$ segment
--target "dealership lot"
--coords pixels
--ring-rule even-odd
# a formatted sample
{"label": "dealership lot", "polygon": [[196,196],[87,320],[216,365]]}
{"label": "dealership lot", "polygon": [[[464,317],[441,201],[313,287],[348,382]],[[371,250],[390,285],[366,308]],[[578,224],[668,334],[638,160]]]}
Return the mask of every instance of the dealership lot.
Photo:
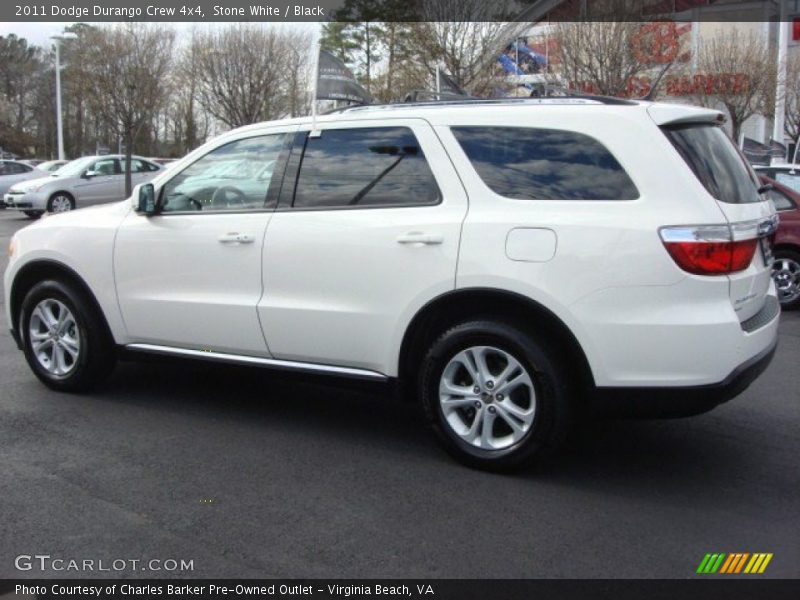
{"label": "dealership lot", "polygon": [[[0,522],[0,577],[42,576],[42,571],[15,569],[15,556],[40,554],[67,560],[128,561],[120,575],[229,577],[690,577],[706,552],[774,552],[766,577],[800,577],[799,435],[800,405],[800,313],[784,314],[778,352],[768,371],[742,396],[708,414],[685,420],[654,422],[611,421],[582,426],[572,446],[547,467],[512,476],[496,476],[461,468],[436,448],[415,408],[386,401],[371,390],[324,386],[265,372],[204,365],[121,364],[110,380],[93,394],[76,396],[50,392],[33,377],[3,324],[0,336],[0,494],[4,518]],[[129,560],[192,561],[193,571],[140,571]],[[30,222],[15,211],[0,211],[0,243],[5,247],[14,231]],[[43,575],[82,576],[81,572],[46,571]]]}

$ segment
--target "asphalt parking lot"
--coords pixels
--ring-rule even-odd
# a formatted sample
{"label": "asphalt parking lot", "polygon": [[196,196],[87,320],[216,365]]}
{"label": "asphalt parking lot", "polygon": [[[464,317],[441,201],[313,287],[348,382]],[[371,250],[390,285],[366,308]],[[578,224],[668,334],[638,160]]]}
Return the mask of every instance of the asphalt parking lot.
{"label": "asphalt parking lot", "polygon": [[[769,370],[741,397],[703,416],[673,421],[608,421],[583,425],[570,447],[546,467],[512,476],[489,475],[456,465],[437,447],[414,407],[396,404],[367,390],[323,386],[260,371],[204,365],[121,364],[106,385],[90,395],[66,395],[49,391],[33,377],[2,322],[0,344],[0,577],[102,576],[108,573],[17,571],[15,556],[41,554],[66,559],[193,560],[192,572],[115,572],[116,576],[269,577],[416,577],[420,578],[581,577],[690,578],[706,552],[774,552],[764,577],[800,577],[800,313],[783,315],[779,350]],[[5,248],[12,233],[29,221],[14,211],[0,211],[0,244]]]}

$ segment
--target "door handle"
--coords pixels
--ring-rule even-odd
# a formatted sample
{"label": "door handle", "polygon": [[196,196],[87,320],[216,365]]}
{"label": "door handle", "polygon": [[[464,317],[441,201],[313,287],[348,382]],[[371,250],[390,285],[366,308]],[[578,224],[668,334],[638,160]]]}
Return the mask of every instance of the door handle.
{"label": "door handle", "polygon": [[443,243],[443,238],[441,235],[427,234],[420,232],[411,232],[406,234],[400,235],[396,238],[396,241],[401,244],[412,244],[431,245],[435,245]]}
{"label": "door handle", "polygon": [[237,244],[254,243],[254,236],[247,234],[235,232],[229,232],[218,237],[218,242],[225,244]]}

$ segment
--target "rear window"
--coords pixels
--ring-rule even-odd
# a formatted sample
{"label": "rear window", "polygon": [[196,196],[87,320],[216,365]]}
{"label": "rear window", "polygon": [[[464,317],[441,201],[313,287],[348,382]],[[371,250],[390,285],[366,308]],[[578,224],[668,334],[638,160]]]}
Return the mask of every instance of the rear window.
{"label": "rear window", "polygon": [[755,175],[736,146],[720,127],[715,125],[666,126],[663,131],[696,176],[710,194],[719,201],[735,204],[761,202],[761,198],[757,192],[759,186]]}
{"label": "rear window", "polygon": [[452,128],[453,133],[484,183],[495,193],[512,199],[535,200],[633,200],[639,197],[638,190],[617,160],[600,142],[586,135],[571,131],[523,127],[497,127],[465,126]]}

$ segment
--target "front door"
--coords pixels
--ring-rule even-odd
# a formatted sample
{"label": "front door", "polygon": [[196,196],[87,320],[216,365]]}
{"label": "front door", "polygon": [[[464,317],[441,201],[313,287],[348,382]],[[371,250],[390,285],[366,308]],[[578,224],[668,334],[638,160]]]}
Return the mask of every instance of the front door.
{"label": "front door", "polygon": [[[133,213],[128,215],[119,229],[115,249],[115,275],[120,307],[130,341],[195,350],[206,350],[255,356],[270,356],[255,309],[262,292],[261,260],[264,235],[274,207],[268,200],[270,185],[280,185],[280,176],[272,177],[274,166],[281,155],[286,132],[273,134],[254,136],[221,145],[156,187],[161,213],[148,217]],[[221,173],[219,177],[209,177],[209,173]]]}
{"label": "front door", "polygon": [[76,197],[76,207],[80,207],[118,200],[123,197],[124,178],[120,168],[120,161],[114,157],[105,157],[99,159],[85,171],[79,182],[75,184]]}

